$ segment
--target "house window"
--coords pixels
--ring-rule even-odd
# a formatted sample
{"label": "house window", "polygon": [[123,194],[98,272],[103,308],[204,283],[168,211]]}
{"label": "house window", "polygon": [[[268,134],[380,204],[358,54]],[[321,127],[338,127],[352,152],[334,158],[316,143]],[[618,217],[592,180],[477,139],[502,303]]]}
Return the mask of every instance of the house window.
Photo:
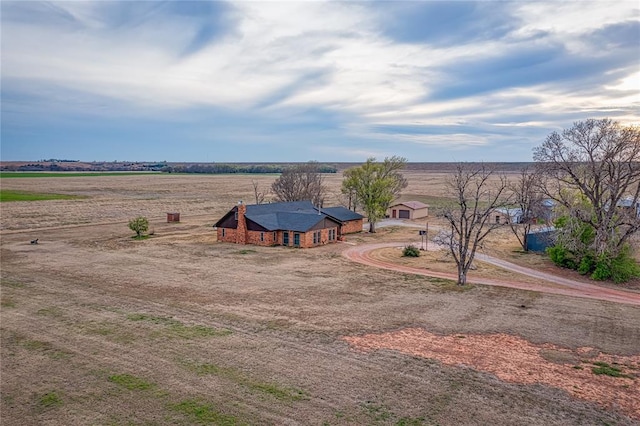
{"label": "house window", "polygon": [[277,232],[273,232],[273,243],[276,243],[277,241]]}
{"label": "house window", "polygon": [[294,233],[294,246],[299,246],[300,244],[300,234],[298,233]]}
{"label": "house window", "polygon": [[238,214],[237,210],[234,214],[234,218],[237,222],[238,218]]}
{"label": "house window", "polygon": [[331,241],[335,240],[336,230],[334,229],[330,229],[328,233],[328,237],[330,241]]}
{"label": "house window", "polygon": [[495,219],[496,219],[496,222],[494,223],[499,224],[500,222],[500,217],[498,214]]}
{"label": "house window", "polygon": [[225,237],[225,228],[222,228],[222,232],[221,233],[222,237]]}
{"label": "house window", "polygon": [[260,241],[263,242],[264,242],[264,232],[260,232]]}
{"label": "house window", "polygon": [[285,231],[284,233],[283,231],[283,245],[288,246],[289,244],[289,232]]}

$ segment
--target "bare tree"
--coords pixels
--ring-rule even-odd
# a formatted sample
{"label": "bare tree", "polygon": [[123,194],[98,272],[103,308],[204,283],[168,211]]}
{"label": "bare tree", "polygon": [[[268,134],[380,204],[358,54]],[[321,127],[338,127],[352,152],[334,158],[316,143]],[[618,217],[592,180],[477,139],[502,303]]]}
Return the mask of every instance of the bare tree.
{"label": "bare tree", "polygon": [[458,277],[457,284],[463,286],[467,281],[467,274],[471,266],[478,248],[489,233],[501,225],[491,222],[490,218],[494,210],[505,203],[505,195],[508,182],[504,175],[498,176],[496,182],[492,182],[495,173],[483,164],[474,166],[461,163],[456,166],[454,174],[448,179],[447,184],[453,195],[456,199],[452,206],[444,208],[443,215],[450,228],[440,240],[449,250],[457,266]]}
{"label": "bare tree", "polygon": [[[591,246],[594,258],[609,257],[615,258],[632,235],[640,229],[640,219],[637,208],[640,192],[640,127],[624,127],[610,119],[590,120],[574,123],[572,128],[550,134],[541,146],[534,148],[534,159],[537,163],[537,171],[545,177],[543,188],[545,195],[560,204],[576,220],[592,228],[595,233]],[[580,206],[585,201],[588,206]]]}
{"label": "bare tree", "polygon": [[265,198],[267,194],[265,193],[267,192],[261,192],[259,189],[259,183],[256,181],[252,180],[252,184],[254,191],[255,200],[256,204],[260,204],[264,203]]}
{"label": "bare tree", "polygon": [[[348,185],[343,184],[341,191],[342,195],[344,196],[346,200],[347,208],[351,210],[356,211],[358,203],[357,202],[357,197],[356,188],[350,183],[346,184]],[[350,172],[346,170],[345,175],[347,179]]]}
{"label": "bare tree", "polygon": [[279,178],[273,183],[271,188],[276,197],[279,201],[297,201],[310,200],[315,205],[322,206],[326,193],[326,189],[323,183],[323,177],[320,171],[320,165],[316,162],[310,162],[290,167],[284,170]]}
{"label": "bare tree", "polygon": [[528,251],[527,243],[528,235],[532,227],[543,215],[543,195],[540,189],[540,179],[539,175],[528,168],[524,168],[521,172],[516,181],[510,183],[508,188],[511,193],[514,207],[513,208],[519,210],[520,214],[519,220],[509,221],[509,225],[516,238],[524,251]]}

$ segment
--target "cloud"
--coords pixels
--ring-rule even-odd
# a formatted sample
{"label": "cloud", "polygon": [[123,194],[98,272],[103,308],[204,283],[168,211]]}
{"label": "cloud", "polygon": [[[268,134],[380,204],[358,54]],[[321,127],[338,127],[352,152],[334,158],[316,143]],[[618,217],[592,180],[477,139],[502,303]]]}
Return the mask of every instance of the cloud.
{"label": "cloud", "polygon": [[220,155],[234,154],[227,144],[246,144],[256,159],[286,155],[301,161],[313,159],[312,154],[334,159],[331,150],[354,162],[361,153],[403,155],[415,161],[468,152],[471,157],[518,155],[521,160],[530,159],[530,148],[551,131],[570,125],[575,120],[604,115],[636,122],[640,105],[638,85],[638,9],[635,3],[565,2],[147,2],[30,2],[2,1],[2,120],[3,154],[27,139],[61,147],[58,132],[83,141],[92,137],[104,144],[135,137],[171,153],[170,140],[184,141],[181,155],[211,146]]}
{"label": "cloud", "polygon": [[[603,49],[630,48],[635,49],[636,54],[640,48],[640,22],[636,20],[634,21],[631,20],[608,25],[591,32],[588,36],[592,41],[594,46]],[[636,57],[636,64],[638,58]]]}
{"label": "cloud", "polygon": [[571,53],[562,45],[530,46],[524,51],[522,45],[516,44],[492,55],[480,58],[474,58],[444,67],[440,72],[447,78],[440,87],[431,92],[429,99],[451,99],[468,97],[488,92],[500,91],[505,89],[544,86],[557,88],[561,86],[568,90],[581,89],[585,82],[589,83],[587,88],[600,87],[627,75],[628,69],[637,64],[637,60],[623,50],[604,52],[589,56]]}
{"label": "cloud", "polygon": [[481,41],[505,37],[519,26],[519,19],[511,14],[511,4],[506,2],[437,1],[428,2],[387,2],[375,7],[379,12],[384,35],[398,42],[409,43],[425,43],[430,45],[447,46],[475,43]]}

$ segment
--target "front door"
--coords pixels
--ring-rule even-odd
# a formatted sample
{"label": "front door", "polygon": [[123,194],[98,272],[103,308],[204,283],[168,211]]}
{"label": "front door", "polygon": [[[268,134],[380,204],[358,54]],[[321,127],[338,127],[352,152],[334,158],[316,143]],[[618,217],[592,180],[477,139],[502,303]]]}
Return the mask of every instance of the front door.
{"label": "front door", "polygon": [[395,220],[396,216],[396,209],[392,209],[392,218],[394,218]]}
{"label": "front door", "polygon": [[289,232],[285,231],[283,233],[283,244],[284,246],[288,246],[289,244]]}

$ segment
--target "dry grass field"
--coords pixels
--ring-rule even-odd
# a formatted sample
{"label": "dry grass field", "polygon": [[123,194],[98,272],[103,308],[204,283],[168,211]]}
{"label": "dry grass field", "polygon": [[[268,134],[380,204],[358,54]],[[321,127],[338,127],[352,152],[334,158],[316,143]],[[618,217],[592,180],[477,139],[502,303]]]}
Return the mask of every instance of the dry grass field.
{"label": "dry grass field", "polygon": [[[145,175],[66,178],[2,179],[2,189],[84,196],[80,199],[1,203],[0,371],[0,424],[5,425],[241,425],[640,425],[640,309],[628,305],[478,285],[462,290],[446,281],[376,269],[353,263],[339,255],[346,245],[380,241],[406,241],[416,229],[382,228],[379,233],[350,236],[346,242],[306,250],[244,246],[217,243],[211,225],[240,199],[252,204],[254,180],[265,190],[276,177],[259,175]],[[410,171],[405,197],[436,203],[448,195],[442,184],[444,174]],[[126,222],[137,215],[148,216],[154,235],[145,240],[134,240]],[[332,203],[339,199],[340,174],[326,177]],[[486,250],[513,243],[506,234],[496,237]],[[166,212],[181,212],[181,223],[166,223]],[[504,274],[489,267],[479,266],[481,273]],[[524,261],[548,266],[542,258]]]}

